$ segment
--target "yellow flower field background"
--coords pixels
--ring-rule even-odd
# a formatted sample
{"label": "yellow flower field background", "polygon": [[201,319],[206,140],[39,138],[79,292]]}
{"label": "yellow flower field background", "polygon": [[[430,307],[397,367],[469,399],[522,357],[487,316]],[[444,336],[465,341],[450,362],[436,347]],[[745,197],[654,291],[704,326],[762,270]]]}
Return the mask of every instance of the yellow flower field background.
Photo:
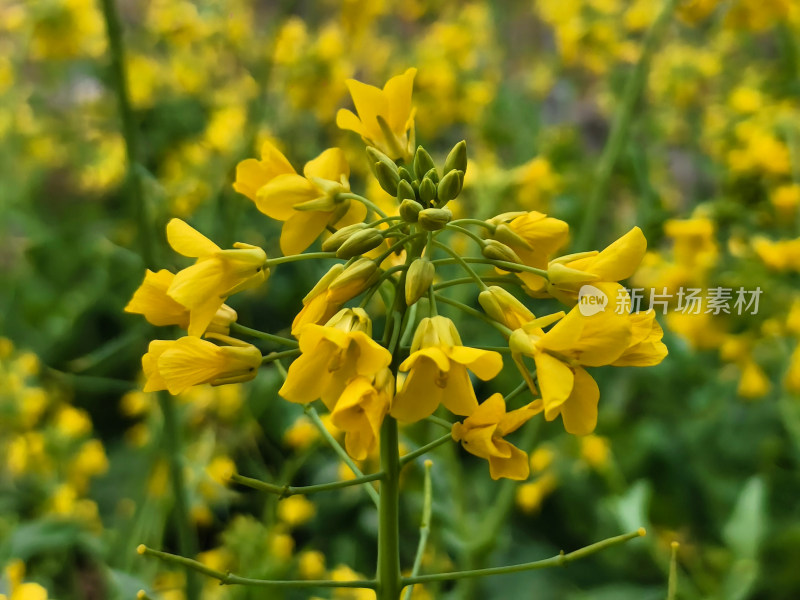
{"label": "yellow flower field background", "polygon": [[0,599],[430,599],[701,600],[788,599],[800,596],[800,152],[800,4],[792,0],[528,0],[524,1],[382,0],[3,0],[0,4]]}

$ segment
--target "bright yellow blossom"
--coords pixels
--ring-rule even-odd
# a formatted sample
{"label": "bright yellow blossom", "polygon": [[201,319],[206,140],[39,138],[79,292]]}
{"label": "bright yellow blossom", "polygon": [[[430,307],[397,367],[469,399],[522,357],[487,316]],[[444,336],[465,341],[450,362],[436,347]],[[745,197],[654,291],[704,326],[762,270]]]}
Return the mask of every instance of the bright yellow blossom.
{"label": "bright yellow blossom", "polygon": [[240,162],[237,168],[234,189],[254,201],[259,211],[271,218],[284,222],[280,240],[281,250],[286,255],[299,254],[311,245],[328,226],[344,226],[362,221],[366,215],[366,208],[363,204],[340,198],[339,194],[349,192],[349,166],[342,150],[335,148],[326,150],[305,165],[302,176],[297,173],[283,154],[269,142],[265,141],[261,149],[262,160],[250,159]]}
{"label": "bright yellow blossom", "polygon": [[404,159],[407,163],[414,151],[414,110],[411,105],[412,90],[416,69],[411,67],[402,74],[389,79],[382,90],[376,87],[351,79],[347,80],[347,85],[352,97],[358,116],[348,109],[340,109],[336,119],[338,127],[358,133],[368,145],[374,146],[392,159]]}
{"label": "bright yellow blossom", "polygon": [[[157,326],[177,325],[183,329],[188,329],[190,321],[190,310],[170,297],[167,292],[173,282],[175,275],[169,271],[164,269],[154,272],[147,269],[144,280],[125,308],[125,312],[143,315],[148,322]],[[230,307],[224,304],[217,310],[206,331],[228,335],[231,324],[237,320],[237,313]]]}
{"label": "bright yellow blossom", "polygon": [[527,454],[504,439],[505,436],[515,431],[539,412],[526,406],[506,413],[505,400],[501,394],[495,393],[476,408],[474,412],[461,423],[455,423],[452,428],[452,438],[460,442],[467,451],[489,462],[491,477],[496,480],[502,477],[517,480],[527,479],[530,473],[530,468]]}
{"label": "bright yellow blossom", "polygon": [[614,366],[652,366],[660,363],[668,355],[668,349],[662,341],[663,331],[655,318],[655,311],[648,311],[644,312],[637,312],[629,314],[629,320],[631,327],[631,339],[628,347],[618,359],[611,363]]}
{"label": "bright yellow blossom", "polygon": [[502,369],[502,358],[499,353],[463,346],[459,335],[452,321],[442,316],[423,318],[418,327],[412,343],[410,356],[400,365],[399,371],[409,371],[401,390],[396,396],[391,408],[391,415],[402,422],[410,423],[418,421],[430,415],[442,404],[454,414],[465,416],[471,415],[478,406],[476,396],[467,372],[468,368],[482,380],[488,380],[496,376]]}
{"label": "bright yellow blossom", "polygon": [[284,398],[292,402],[307,404],[321,398],[326,407],[332,411],[349,381],[356,376],[372,377],[391,363],[391,354],[371,338],[371,322],[363,308],[342,309],[324,326],[308,324],[298,333],[301,355],[290,366],[286,380],[278,393]]}
{"label": "bright yellow blossom", "polygon": [[190,310],[189,335],[198,336],[204,333],[229,295],[259,285],[265,281],[268,275],[266,264],[267,256],[261,248],[240,242],[234,243],[234,249],[224,250],[180,219],[172,219],[167,226],[167,236],[170,246],[177,252],[185,256],[197,258],[196,263],[176,274],[167,291],[167,295]]}
{"label": "bright yellow blossom", "polygon": [[144,388],[144,392],[167,390],[172,394],[178,394],[193,386],[206,383],[221,384],[250,380],[254,378],[262,361],[262,354],[255,346],[224,336],[214,336],[230,345],[221,346],[205,340],[187,335],[175,341],[154,340],[150,343],[148,352],[142,358],[142,365],[147,380]]}
{"label": "bright yellow blossom", "polygon": [[382,422],[389,410],[395,385],[394,378],[389,369],[381,369],[373,379],[362,376],[355,377],[346,386],[331,415],[333,424],[345,433],[345,446],[348,454],[357,460],[365,460],[376,447]]}

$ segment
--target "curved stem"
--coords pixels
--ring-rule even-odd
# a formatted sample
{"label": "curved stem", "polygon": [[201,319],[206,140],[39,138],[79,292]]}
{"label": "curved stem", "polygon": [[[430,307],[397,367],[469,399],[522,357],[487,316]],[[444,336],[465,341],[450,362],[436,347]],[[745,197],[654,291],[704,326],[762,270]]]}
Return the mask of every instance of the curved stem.
{"label": "curved stem", "polygon": [[262,366],[278,361],[284,358],[288,358],[296,356],[300,354],[301,352],[299,348],[278,352],[272,352],[262,357]]}
{"label": "curved stem", "polygon": [[[504,283],[521,286],[522,282],[517,277],[501,276],[485,276],[480,279],[485,283]],[[433,286],[435,290],[446,289],[444,288],[465,284],[474,283],[474,278],[470,277],[464,277],[441,282]]]}
{"label": "curved stem", "polygon": [[486,221],[470,218],[463,218],[461,219],[457,219],[450,222],[449,225],[454,225],[458,226],[463,225],[476,225],[484,228],[494,233],[497,227]]}
{"label": "curved stem", "polygon": [[280,486],[237,474],[233,473],[230,477],[230,481],[255,489],[278,495],[280,498],[284,498],[295,495],[307,495],[327,491],[340,489],[359,485],[381,479],[384,475],[383,471],[367,475],[350,480],[330,482],[328,483],[305,486],[292,486],[288,485]]}
{"label": "curved stem", "polygon": [[437,447],[453,439],[450,433],[449,433],[421,447],[416,450],[404,455],[400,459],[400,466],[403,467],[418,457],[426,454]]}
{"label": "curved stem", "polygon": [[336,252],[312,252],[308,253],[279,257],[272,259],[268,259],[266,263],[267,269],[277,265],[305,260],[336,258]]}
{"label": "curved stem", "polygon": [[[306,413],[323,436],[342,461],[347,465],[357,478],[362,478],[366,476],[363,473],[347,453],[331,434],[322,422],[316,410],[308,404],[304,409]],[[370,497],[376,506],[380,506],[380,499],[377,492],[370,484],[363,488]]]}
{"label": "curved stem", "polygon": [[515,573],[525,571],[561,566],[565,566],[569,563],[600,551],[642,536],[647,535],[643,527],[635,532],[628,533],[606,539],[566,554],[562,552],[558,555],[547,559],[514,565],[455,572],[416,576],[403,578],[403,585],[437,582]]}
{"label": "curved stem", "polygon": [[[505,261],[474,257],[460,257],[462,261],[467,263],[492,265],[510,271],[523,271],[532,273],[548,279],[548,271],[517,263],[513,263]],[[460,262],[453,259],[439,259],[432,261],[435,265],[442,264],[454,264]]]}
{"label": "curved stem", "polygon": [[445,229],[456,232],[461,233],[471,238],[482,248],[486,244],[485,240],[478,235],[471,231],[463,227],[458,226],[451,222],[445,225]]}
{"label": "curved stem", "polygon": [[378,206],[366,198],[357,194],[350,192],[347,192],[338,194],[338,198],[355,200],[364,204],[367,208],[371,210],[377,214],[383,219],[387,219],[388,217],[385,212],[381,210]]}
{"label": "curved stem", "polygon": [[349,581],[327,580],[265,580],[243,577],[230,573],[224,573],[211,568],[197,561],[185,557],[156,550],[140,545],[136,551],[141,555],[156,557],[168,563],[179,565],[220,581],[223,585],[242,585],[256,587],[287,588],[350,588],[375,589],[377,583],[373,580],[355,580]]}
{"label": "curved stem", "polygon": [[250,328],[237,323],[232,323],[230,327],[230,332],[270,341],[280,345],[288,346],[294,348],[298,348],[298,342],[295,340],[271,334]]}
{"label": "curved stem", "polygon": [[473,317],[481,320],[491,325],[507,337],[511,335],[512,330],[505,326],[497,322],[480,312],[462,303],[437,294],[436,296],[438,301],[448,304],[457,308],[463,312]]}
{"label": "curved stem", "polygon": [[457,252],[448,246],[438,241],[434,241],[433,245],[443,250],[452,256],[455,261],[466,271],[482,291],[488,289],[488,287],[478,275]]}

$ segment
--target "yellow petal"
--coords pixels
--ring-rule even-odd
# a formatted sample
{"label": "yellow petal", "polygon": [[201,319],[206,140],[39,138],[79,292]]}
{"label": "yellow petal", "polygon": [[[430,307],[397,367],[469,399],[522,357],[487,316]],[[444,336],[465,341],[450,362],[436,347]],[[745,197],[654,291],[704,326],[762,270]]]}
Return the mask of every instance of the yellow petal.
{"label": "yellow petal", "polygon": [[555,420],[560,408],[570,395],[574,382],[574,375],[569,366],[546,353],[538,352],[534,358],[537,369],[537,376],[545,411],[545,418],[549,421]]}
{"label": "yellow petal", "polygon": [[181,304],[191,309],[204,303],[212,296],[219,298],[221,285],[225,275],[225,266],[222,261],[215,259],[200,260],[194,265],[182,270],[176,274],[167,292],[169,296]]}
{"label": "yellow petal", "polygon": [[334,224],[339,228],[358,223],[363,222],[367,213],[367,207],[359,201],[349,201],[349,206],[347,212]]}
{"label": "yellow petal", "polygon": [[469,417],[468,421],[471,427],[478,427],[494,425],[499,423],[506,413],[506,407],[504,398],[501,394],[495,393],[481,403]]}
{"label": "yellow petal", "polygon": [[361,121],[353,112],[347,109],[341,109],[337,112],[336,121],[337,126],[341,129],[353,131],[364,137],[369,137],[369,133],[363,125]]}
{"label": "yellow petal", "polygon": [[498,424],[498,433],[503,436],[510,434],[517,430],[534,416],[538,413],[531,406],[526,406],[506,413],[501,419]]}
{"label": "yellow petal", "polygon": [[290,365],[286,379],[278,394],[285,399],[293,403],[307,404],[319,398],[328,380],[327,376],[327,363],[330,357],[330,353],[319,351],[304,353]]}
{"label": "yellow petal", "polygon": [[466,366],[479,378],[485,381],[493,378],[502,370],[503,364],[502,356],[497,352],[484,350],[462,346],[455,346],[445,351],[451,360]]}
{"label": "yellow petal", "polygon": [[295,214],[284,223],[281,233],[280,244],[282,253],[287,256],[299,254],[308,248],[319,236],[325,229],[332,213],[315,211],[299,212],[295,211]]}
{"label": "yellow petal", "polygon": [[610,245],[591,261],[589,270],[600,277],[604,281],[618,281],[631,277],[640,264],[645,254],[647,246],[646,238],[639,227],[635,227]]}
{"label": "yellow petal", "polygon": [[360,331],[356,331],[351,334],[352,338],[359,348],[359,353],[357,361],[357,372],[362,375],[371,377],[391,364],[392,356],[390,352],[364,333]]}
{"label": "yellow petal", "polygon": [[561,414],[565,429],[569,433],[576,435],[586,435],[595,430],[598,413],[599,389],[594,379],[583,368],[577,368],[574,375],[574,386],[569,398],[561,407]]}
{"label": "yellow petal", "polygon": [[316,199],[320,196],[320,191],[310,182],[302,176],[295,174],[285,174],[277,176],[259,190],[256,196],[256,204],[259,211],[273,219],[285,221],[298,213],[293,206]]}
{"label": "yellow petal", "polygon": [[477,399],[469,376],[465,367],[457,363],[453,363],[448,374],[444,393],[441,398],[441,401],[448,410],[454,414],[462,416],[467,416],[473,414],[478,407]]}
{"label": "yellow petal", "polygon": [[403,74],[393,77],[387,81],[384,87],[384,91],[388,104],[388,113],[383,113],[392,131],[398,134],[402,135],[405,131],[411,112],[411,107],[414,78],[418,69],[412,68],[408,68]]}
{"label": "yellow petal", "polygon": [[193,307],[190,313],[190,319],[187,329],[187,333],[191,336],[202,336],[206,331],[224,302],[224,299],[218,296],[212,295],[203,302]]}
{"label": "yellow petal", "polygon": [[383,136],[377,121],[377,115],[387,116],[389,111],[388,103],[385,95],[383,91],[373,86],[358,81],[350,78],[346,83],[354,103],[356,110],[368,137],[376,141],[381,140]]}
{"label": "yellow petal", "polygon": [[144,280],[124,309],[124,312],[143,315],[149,323],[158,326],[178,325],[184,329],[188,324],[188,309],[167,295],[167,291],[174,278],[174,274],[167,270],[162,270],[154,272],[147,269]]}
{"label": "yellow petal", "polygon": [[439,405],[444,394],[444,389],[436,385],[435,381],[439,376],[439,370],[433,361],[424,358],[417,362],[406,378],[402,390],[395,397],[390,410],[390,414],[399,421],[406,423],[411,423],[419,421],[431,415]]}
{"label": "yellow petal", "polygon": [[530,473],[530,467],[527,454],[506,441],[505,443],[509,447],[510,453],[509,458],[489,457],[490,475],[494,480],[501,478],[506,478],[519,481],[527,479]]}
{"label": "yellow petal", "polygon": [[220,355],[218,347],[214,344],[196,337],[185,337],[179,339],[158,358],[158,370],[166,382],[167,388],[171,394],[178,394],[195,385],[211,381],[219,375],[223,365],[223,360]]}
{"label": "yellow petal", "polygon": [[185,222],[176,218],[172,218],[168,223],[166,229],[168,242],[175,251],[184,256],[191,257],[200,257],[212,254],[222,249],[216,244],[193,228]]}
{"label": "yellow petal", "polygon": [[331,148],[324,151],[317,157],[307,163],[304,168],[304,176],[309,179],[316,177],[327,180],[339,182],[343,176],[348,179],[350,174],[349,166],[344,153],[340,148]]}

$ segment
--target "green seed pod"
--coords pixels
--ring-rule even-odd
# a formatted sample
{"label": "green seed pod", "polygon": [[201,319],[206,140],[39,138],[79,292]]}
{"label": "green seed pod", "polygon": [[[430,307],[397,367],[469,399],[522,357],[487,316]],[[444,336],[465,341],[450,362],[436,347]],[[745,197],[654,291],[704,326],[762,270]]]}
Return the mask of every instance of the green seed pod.
{"label": "green seed pod", "polygon": [[431,179],[426,178],[422,180],[419,186],[419,194],[420,200],[426,203],[433,201],[436,197],[437,192],[437,188],[435,184]]}
{"label": "green seed pod", "polygon": [[[496,240],[488,240],[484,245],[482,249],[482,254],[487,258],[493,260],[498,260],[513,263],[522,264],[523,262],[515,252],[508,246]],[[504,268],[506,270],[514,270]]]}
{"label": "green seed pod", "polygon": [[400,178],[396,170],[392,170],[384,162],[376,162],[374,165],[374,171],[376,178],[383,190],[393,196],[395,196],[397,192],[397,188],[400,181]]}
{"label": "green seed pod", "polygon": [[412,262],[408,269],[405,284],[405,298],[407,306],[411,306],[427,293],[435,275],[435,266],[426,258],[418,258]]}
{"label": "green seed pod", "polygon": [[456,144],[446,158],[444,166],[444,174],[446,175],[453,170],[459,170],[465,173],[467,166],[467,157],[466,142],[463,140]]}
{"label": "green seed pod", "polygon": [[444,176],[438,186],[437,190],[439,203],[443,205],[457,197],[460,193],[463,185],[463,171],[457,170],[452,170]]}
{"label": "green seed pod", "polygon": [[435,169],[435,164],[426,150],[421,145],[417,149],[413,163],[414,172],[418,180],[422,180],[426,173],[432,169]]}
{"label": "green seed pod", "polygon": [[533,247],[526,240],[505,224],[500,224],[495,228],[494,238],[499,241],[509,246],[520,246],[528,250],[533,250]]}
{"label": "green seed pod", "polygon": [[397,194],[396,196],[399,203],[406,199],[416,200],[416,194],[412,186],[407,180],[401,179],[399,182],[397,189]]}
{"label": "green seed pod", "polygon": [[347,259],[364,254],[380,245],[383,241],[383,236],[381,232],[373,228],[358,231],[349,237],[339,248],[336,252],[337,258]]}
{"label": "green seed pod", "polygon": [[357,223],[341,228],[325,240],[322,244],[322,250],[325,252],[333,252],[339,249],[346,240],[357,232],[366,228],[368,226],[364,223]]}
{"label": "green seed pod", "polygon": [[423,206],[414,200],[410,199],[404,199],[400,204],[399,209],[399,213],[403,220],[409,223],[417,223],[419,213],[423,210]]}
{"label": "green seed pod", "polygon": [[430,208],[420,211],[418,218],[419,225],[424,229],[430,231],[435,231],[444,228],[448,222],[449,223],[452,218],[452,213],[449,209],[443,208]]}

